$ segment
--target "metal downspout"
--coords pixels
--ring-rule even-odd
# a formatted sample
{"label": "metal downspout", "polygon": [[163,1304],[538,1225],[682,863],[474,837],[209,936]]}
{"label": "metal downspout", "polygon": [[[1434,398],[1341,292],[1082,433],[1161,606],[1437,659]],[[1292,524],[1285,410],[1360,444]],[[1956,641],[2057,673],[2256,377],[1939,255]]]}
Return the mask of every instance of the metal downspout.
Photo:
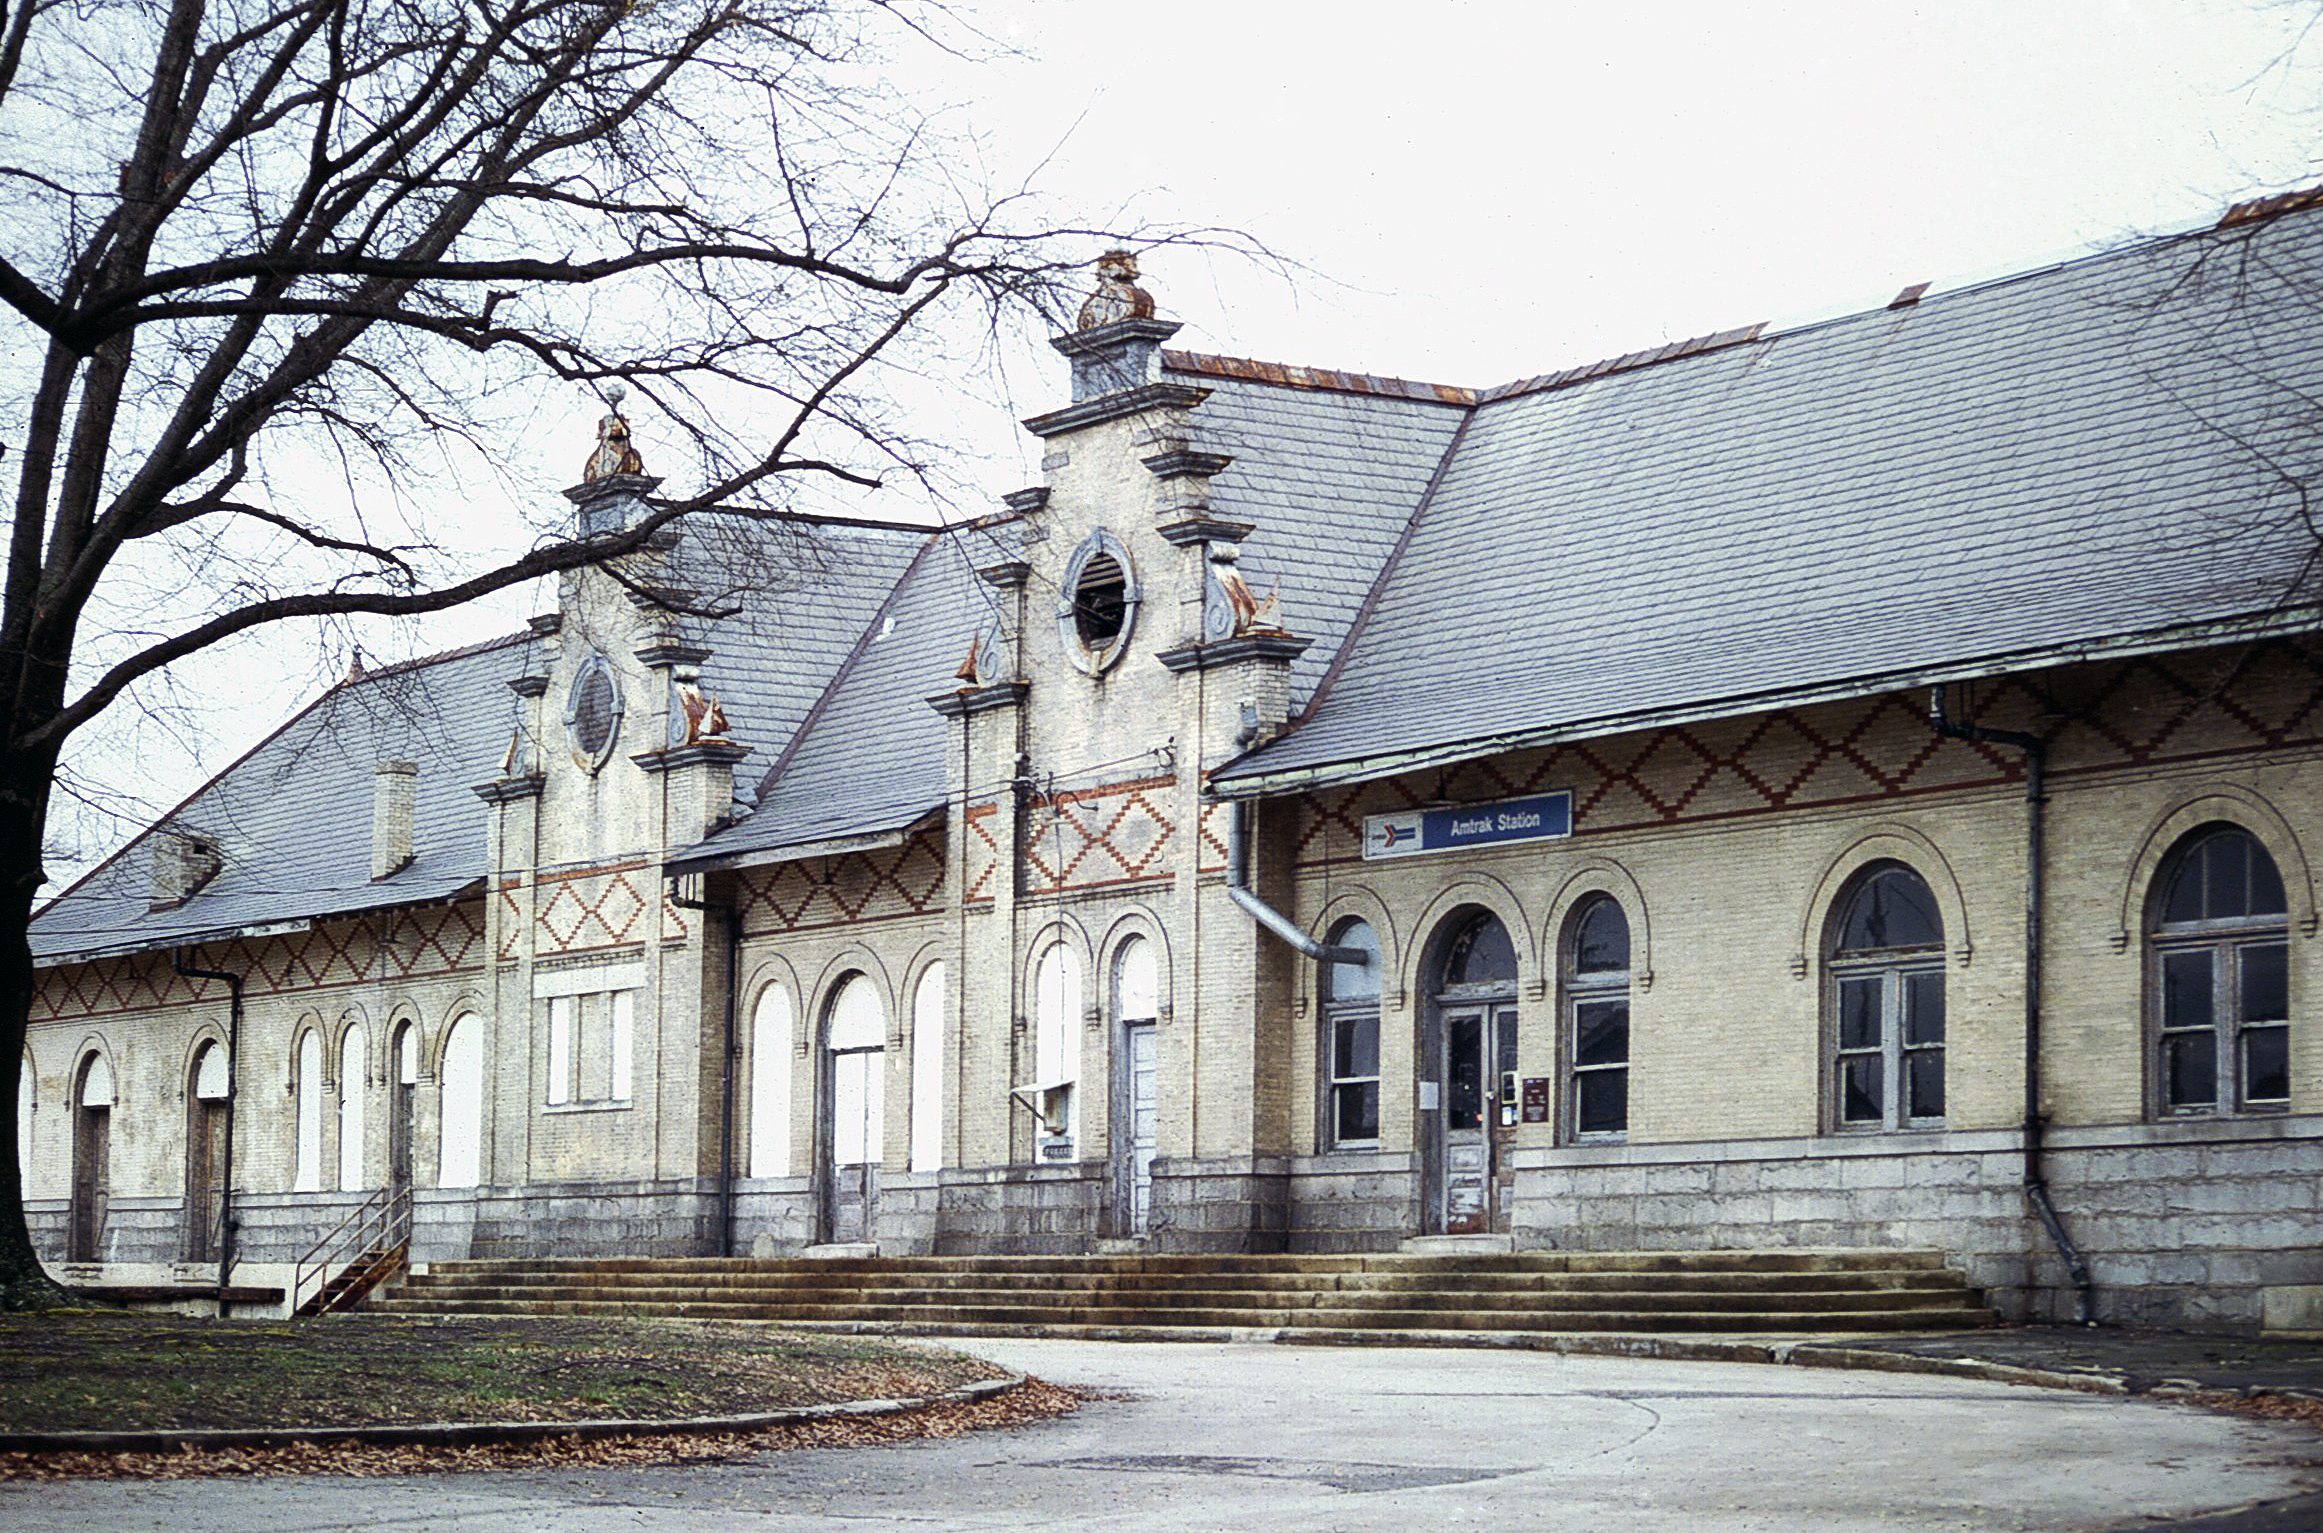
{"label": "metal downspout", "polygon": [[1945,685],[1930,688],[1930,721],[1940,736],[2014,747],[2022,753],[2025,768],[2028,860],[2025,925],[2025,1048],[2022,1141],[2022,1187],[2026,1199],[2065,1266],[2075,1290],[2074,1322],[2094,1325],[2094,1283],[2086,1261],[2065,1230],[2046,1183],[2043,1155],[2044,1119],[2040,1109],[2045,822],[2045,742],[2032,734],[1951,721],[1947,711]]}
{"label": "metal downspout", "polygon": [[226,1052],[225,1145],[220,1174],[219,1219],[220,1225],[218,1267],[216,1285],[219,1316],[226,1316],[229,1271],[234,1252],[236,1223],[233,1216],[235,1123],[238,1094],[239,1035],[243,1016],[244,975],[187,965],[182,949],[171,949],[172,971],[183,977],[221,980],[228,985],[230,997],[228,1036]]}
{"label": "metal downspout", "polygon": [[677,875],[668,877],[668,897],[678,907],[721,915],[726,937],[726,979],[724,988],[720,1134],[718,1255],[729,1258],[734,1254],[735,1218],[734,1122],[736,1101],[736,1063],[738,1055],[738,1001],[741,930],[738,910],[731,904],[719,905],[682,895]]}
{"label": "metal downspout", "polygon": [[1236,800],[1230,817],[1227,862],[1227,890],[1232,901],[1254,918],[1256,922],[1304,956],[1316,962],[1360,966],[1370,961],[1371,955],[1363,950],[1318,942],[1287,917],[1261,900],[1249,887],[1250,839],[1248,821],[1253,812],[1252,800]]}

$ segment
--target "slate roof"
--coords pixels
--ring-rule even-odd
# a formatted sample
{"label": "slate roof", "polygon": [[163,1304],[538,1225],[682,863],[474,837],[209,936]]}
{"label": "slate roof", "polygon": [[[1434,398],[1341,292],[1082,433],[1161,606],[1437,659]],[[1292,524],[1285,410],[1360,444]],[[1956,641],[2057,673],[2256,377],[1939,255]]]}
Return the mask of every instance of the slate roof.
{"label": "slate roof", "polygon": [[2178,236],[1921,301],[1543,389],[1486,395],[1322,698],[1291,732],[1215,775],[1246,790],[1378,773],[1433,751],[1436,760],[1711,711],[1747,711],[1831,688],[1894,685],[2034,663],[2136,638],[2183,644],[2204,626],[2267,617],[2312,627],[2314,532],[2300,516],[2300,488],[2323,472],[2323,213],[2298,212],[2258,224]]}
{"label": "slate roof", "polygon": [[[504,679],[517,673],[525,638],[509,638],[407,665],[386,668],[332,688],[179,807],[164,822],[219,839],[222,871],[177,910],[150,912],[152,831],[138,837],[38,913],[30,930],[35,959],[176,944],[256,926],[443,899],[478,881],[485,873],[485,818],[470,785],[491,777],[514,722],[513,699]],[[383,758],[417,762],[412,864],[394,875],[372,882],[370,824],[375,766]]]}
{"label": "slate roof", "polygon": [[[166,821],[219,838],[226,866],[177,911],[149,911],[153,832],[139,837],[43,909],[31,925],[38,958],[165,946],[249,927],[436,900],[456,894],[485,876],[485,816],[472,788],[494,776],[518,715],[507,681],[537,667],[527,633],[377,672],[333,688],[172,813]],[[673,559],[677,578],[714,603],[730,593],[742,610],[711,625],[704,681],[756,752],[736,769],[739,795],[795,735],[862,633],[864,616],[881,602],[925,542],[925,534],[876,524],[700,518],[689,522]],[[412,865],[376,883],[369,878],[372,783],[376,762],[406,758],[419,763]],[[720,579],[739,570],[744,582],[728,594]]]}

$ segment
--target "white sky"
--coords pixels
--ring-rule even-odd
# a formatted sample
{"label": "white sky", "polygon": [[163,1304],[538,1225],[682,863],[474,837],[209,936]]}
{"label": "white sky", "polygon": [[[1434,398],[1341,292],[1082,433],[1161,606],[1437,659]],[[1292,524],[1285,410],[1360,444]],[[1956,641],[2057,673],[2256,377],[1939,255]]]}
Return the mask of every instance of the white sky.
{"label": "white sky", "polygon": [[[916,100],[953,103],[980,134],[993,182],[1033,181],[1058,222],[1148,221],[1238,227],[1299,267],[1294,276],[1181,250],[1148,259],[1143,280],[1190,349],[1483,386],[1754,321],[1786,322],[1881,305],[1910,282],[1954,285],[2213,220],[2231,200],[2323,180],[2323,38],[2295,46],[2323,0],[1977,0],[1780,3],[1310,3],[1300,0],[1183,0],[1142,7],[1074,0],[985,0],[973,18],[1009,56],[975,66],[923,57],[902,66]],[[235,696],[243,706],[215,714],[198,761],[144,758],[126,787],[158,813],[273,726],[315,686],[311,653],[255,684],[248,654],[184,674],[186,692]],[[1012,420],[1062,400],[1063,363],[1043,348],[1010,367],[1010,396],[961,413],[955,428],[992,494],[1037,480],[1037,455]],[[398,648],[427,651],[509,630],[543,595],[433,623]],[[554,497],[586,453],[593,409],[582,401],[541,445],[540,495]],[[913,516],[916,505],[889,493],[867,499],[866,515]],[[640,445],[653,463],[653,423],[638,421]]]}

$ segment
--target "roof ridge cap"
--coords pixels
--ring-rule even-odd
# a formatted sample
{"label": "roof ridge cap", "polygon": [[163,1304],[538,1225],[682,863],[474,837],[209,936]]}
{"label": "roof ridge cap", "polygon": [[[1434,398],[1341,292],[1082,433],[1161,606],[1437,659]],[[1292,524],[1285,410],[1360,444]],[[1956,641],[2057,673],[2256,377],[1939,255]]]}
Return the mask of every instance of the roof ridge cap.
{"label": "roof ridge cap", "polygon": [[1164,370],[1322,392],[1348,393],[1469,407],[1479,402],[1478,392],[1468,387],[1216,354],[1164,349],[1161,353]]}

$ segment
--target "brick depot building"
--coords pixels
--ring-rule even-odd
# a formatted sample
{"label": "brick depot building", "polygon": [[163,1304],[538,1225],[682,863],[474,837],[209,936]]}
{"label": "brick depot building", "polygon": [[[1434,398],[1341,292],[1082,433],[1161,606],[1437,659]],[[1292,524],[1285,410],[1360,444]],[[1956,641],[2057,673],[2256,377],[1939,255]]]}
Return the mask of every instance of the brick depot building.
{"label": "brick depot building", "polygon": [[[2323,468],[2323,214],[2296,197],[2236,208],[2218,227],[1779,334],[1744,329],[1481,391],[1183,353],[1118,261],[1070,335],[1071,402],[1031,420],[1045,479],[973,528],[703,522],[622,570],[567,579],[557,609],[509,640],[347,680],[45,911],[34,933],[45,971],[22,1084],[28,1207],[42,1248],[67,1277],[160,1280],[226,1256],[262,1278],[378,1189],[411,1190],[417,1257],[791,1252],[841,1242],[908,1252],[1375,1251],[1427,1234],[1520,1248],[1939,1246],[2011,1313],[2230,1324],[2293,1323],[2323,1295],[2323,963],[2313,862],[2323,851],[2323,682],[2309,497]],[[709,619],[655,601],[754,547],[789,569]],[[585,528],[631,514],[656,481],[603,462],[575,492]]]}

